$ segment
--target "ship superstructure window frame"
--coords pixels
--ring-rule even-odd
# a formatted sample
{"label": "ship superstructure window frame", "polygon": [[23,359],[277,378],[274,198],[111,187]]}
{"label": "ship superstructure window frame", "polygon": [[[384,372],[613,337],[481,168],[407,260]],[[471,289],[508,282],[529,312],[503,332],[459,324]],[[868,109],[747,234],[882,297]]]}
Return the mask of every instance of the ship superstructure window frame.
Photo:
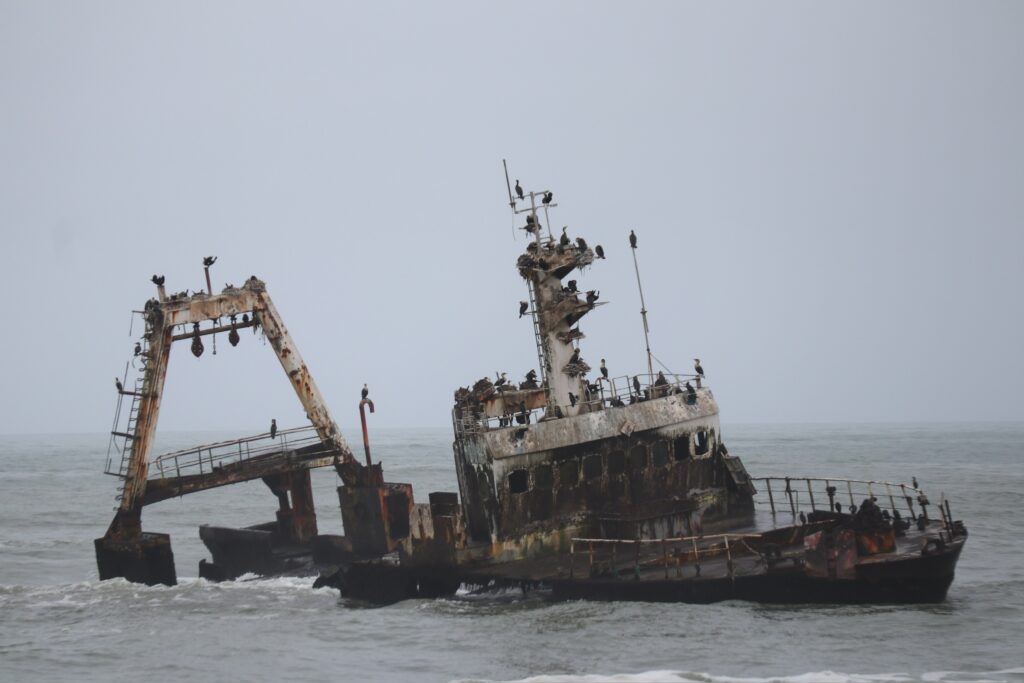
{"label": "ship superstructure window frame", "polygon": [[630,469],[635,472],[645,470],[649,462],[649,456],[646,444],[639,443],[630,448],[628,457]]}
{"label": "ship superstructure window frame", "polygon": [[533,473],[533,489],[540,491],[551,491],[554,486],[554,476],[551,464],[541,464],[534,468]]}
{"label": "ship superstructure window frame", "polygon": [[694,453],[695,457],[699,457],[708,455],[710,448],[710,437],[707,430],[699,430],[694,433]]}
{"label": "ship superstructure window frame", "polygon": [[669,444],[667,440],[660,439],[654,442],[652,449],[651,460],[654,467],[659,468],[668,466],[671,462]]}
{"label": "ship superstructure window frame", "polygon": [[507,479],[508,489],[511,494],[520,494],[527,493],[530,489],[529,469],[522,468],[513,470],[507,475]]}
{"label": "ship superstructure window frame", "polygon": [[626,458],[626,453],[622,450],[615,450],[610,453],[608,457],[608,474],[611,476],[621,475],[625,473],[627,467]]}
{"label": "ship superstructure window frame", "polygon": [[675,438],[673,443],[674,457],[677,462],[686,460],[692,457],[690,445],[690,434],[688,433]]}
{"label": "ship superstructure window frame", "polygon": [[558,464],[558,471],[557,469],[559,487],[564,487],[568,486],[573,487],[577,486],[579,482],[580,467],[577,459],[569,459]]}
{"label": "ship superstructure window frame", "polygon": [[592,481],[600,479],[603,475],[604,471],[603,455],[599,454],[592,454],[583,457],[582,468],[583,477],[585,481]]}

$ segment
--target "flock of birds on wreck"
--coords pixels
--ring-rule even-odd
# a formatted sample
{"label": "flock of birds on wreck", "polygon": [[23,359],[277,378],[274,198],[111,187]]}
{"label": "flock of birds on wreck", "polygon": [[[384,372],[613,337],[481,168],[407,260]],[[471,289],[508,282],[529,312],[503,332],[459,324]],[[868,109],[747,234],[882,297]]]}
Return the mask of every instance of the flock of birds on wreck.
{"label": "flock of birds on wreck", "polygon": [[[588,402],[600,394],[602,382],[611,382],[606,362],[602,357],[599,369],[601,375],[594,384],[584,377],[584,400]],[[588,244],[582,236],[571,240],[568,235],[568,226],[563,226],[556,250],[560,254],[573,245],[581,252],[588,250]],[[530,420],[530,411],[526,408],[525,401],[520,401],[516,414],[499,417],[499,426],[509,426],[514,421],[527,425]],[[486,389],[488,385],[500,393],[516,387],[509,383],[507,372],[496,372],[494,383],[487,379],[482,380],[475,386]],[[639,376],[634,375],[632,379],[633,392],[629,394],[629,405],[646,400],[650,396],[643,389]],[[526,224],[520,229],[532,236],[538,234],[542,226],[532,213],[526,215]],[[525,380],[518,385],[519,390],[539,389],[536,370],[531,369],[525,376]],[[692,404],[696,402],[696,389],[690,381],[684,383],[687,403]],[[694,358],[695,384],[700,388],[704,372],[699,358]],[[567,294],[579,294],[577,280],[568,280],[562,291]],[[585,294],[586,303],[593,306],[598,300],[601,293],[597,290],[588,290]],[[671,386],[668,380],[660,370],[653,384],[654,388]],[[530,302],[522,299],[519,303],[518,317],[521,318],[529,312]],[[609,400],[609,407],[624,407],[627,403],[620,397],[614,394]],[[518,178],[513,189],[520,201],[525,199],[525,193]],[[576,347],[568,365],[581,364],[580,349]],[[553,192],[545,191],[542,195],[542,204],[547,207],[553,200]],[[638,239],[634,230],[630,230],[629,241],[631,249],[637,249]],[[597,259],[606,259],[605,252],[602,245],[595,245],[594,252]],[[580,400],[579,396],[569,391],[568,398],[571,407],[575,407]],[[536,253],[538,246],[535,241],[527,245],[527,251]],[[668,393],[683,393],[682,389],[672,385]],[[537,265],[543,269],[548,265],[542,258]],[[470,393],[468,388],[459,391]]]}

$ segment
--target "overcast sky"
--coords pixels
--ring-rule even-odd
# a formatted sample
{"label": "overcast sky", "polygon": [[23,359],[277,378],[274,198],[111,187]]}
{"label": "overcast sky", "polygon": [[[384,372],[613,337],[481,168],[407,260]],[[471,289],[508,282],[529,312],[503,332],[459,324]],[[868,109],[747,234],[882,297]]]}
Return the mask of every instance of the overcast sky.
{"label": "overcast sky", "polygon": [[[447,427],[454,389],[501,370],[518,379],[537,363],[530,325],[516,313],[527,292],[513,265],[525,244],[512,227],[501,160],[528,190],[552,189],[559,204],[551,222],[606,248],[607,256],[578,279],[610,303],[583,319],[583,356],[594,366],[605,356],[613,374],[640,373],[645,366],[639,303],[626,236],[636,230],[655,355],[679,373],[700,356],[726,423],[733,422],[1024,420],[1024,124],[1024,2],[793,3],[49,2],[0,0],[0,359],[0,433],[104,431],[110,428],[116,398],[113,380],[131,354],[130,312],[155,294],[150,275],[165,274],[170,291],[203,289],[201,257],[214,254],[214,287],[262,277],[340,425],[355,425],[360,387],[369,382],[378,426]],[[303,413],[269,347],[247,331],[235,350],[223,338],[198,361],[182,343],[172,357],[159,429],[263,430],[274,416],[283,427],[304,424]]]}

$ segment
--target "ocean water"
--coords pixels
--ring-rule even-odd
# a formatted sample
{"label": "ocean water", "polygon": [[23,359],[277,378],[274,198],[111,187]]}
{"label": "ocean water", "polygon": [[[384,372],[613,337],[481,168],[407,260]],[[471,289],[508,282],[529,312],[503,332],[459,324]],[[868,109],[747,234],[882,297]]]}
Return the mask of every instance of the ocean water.
{"label": "ocean water", "polygon": [[[215,584],[197,579],[197,563],[206,553],[197,535],[198,524],[248,525],[274,519],[275,500],[262,483],[254,482],[167,501],[144,511],[144,529],[171,533],[180,586],[148,588],[119,580],[98,582],[92,545],[112,518],[116,479],[102,474],[107,444],[104,434],[0,437],[0,681],[187,681],[260,680],[321,681],[616,681],[898,683],[914,681],[1024,681],[1024,551],[1019,534],[1024,506],[1024,424],[884,425],[724,425],[725,441],[753,475],[814,475],[908,481],[915,475],[934,502],[944,492],[971,533],[946,602],[928,606],[766,606],[733,601],[709,606],[579,602],[549,603],[541,595],[513,592],[411,601],[381,608],[349,603],[331,589],[312,589],[312,578],[271,578]],[[375,457],[383,461],[388,480],[411,482],[420,501],[432,490],[456,490],[449,430],[377,430],[373,435]],[[321,532],[342,533],[332,470],[313,473]],[[199,433],[162,435],[158,448],[166,450],[238,435]]]}

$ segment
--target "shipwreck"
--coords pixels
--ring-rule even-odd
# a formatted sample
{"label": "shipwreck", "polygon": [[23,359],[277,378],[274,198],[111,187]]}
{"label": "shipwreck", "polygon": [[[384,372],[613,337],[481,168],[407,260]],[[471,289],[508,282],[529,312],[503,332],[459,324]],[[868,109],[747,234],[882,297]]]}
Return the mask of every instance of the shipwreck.
{"label": "shipwreck", "polygon": [[[967,535],[964,523],[953,519],[948,499],[933,506],[917,484],[828,477],[753,477],[724,443],[718,405],[698,361],[689,375],[655,369],[649,343],[645,368],[633,375],[611,376],[603,362],[597,370],[584,358],[581,320],[604,303],[596,290],[580,291],[573,273],[596,266],[604,249],[547,230],[555,205],[551,191],[524,192],[518,182],[508,201],[528,240],[514,264],[528,292],[519,313],[529,318],[539,366],[518,382],[487,377],[455,390],[452,413],[453,453],[459,492],[433,492],[417,503],[411,484],[385,481],[383,468],[371,460],[364,410],[374,406],[364,393],[361,403],[365,457],[361,463],[346,443],[260,279],[212,295],[207,258],[207,291],[169,296],[156,275],[157,295],[140,311],[146,329],[135,350],[142,369],[135,382],[121,381],[107,470],[122,482],[115,516],[104,536],[95,541],[100,578],[124,577],[137,582],[174,584],[176,577],[169,536],[141,531],[142,507],[170,498],[259,477],[278,500],[276,520],[242,529],[202,525],[199,533],[212,555],[199,566],[199,576],[222,581],[246,574],[319,573],[317,584],[335,586],[347,597],[378,603],[508,586],[544,590],[553,598],[702,602],[737,599],[771,602],[931,602],[944,600]],[[311,425],[154,456],[150,454],[172,342],[187,341],[198,356],[205,335],[226,334],[233,345],[242,327],[257,327],[265,334],[307,413]],[[334,466],[344,537],[318,534],[309,471]],[[630,244],[635,259],[637,238],[631,231]]]}

